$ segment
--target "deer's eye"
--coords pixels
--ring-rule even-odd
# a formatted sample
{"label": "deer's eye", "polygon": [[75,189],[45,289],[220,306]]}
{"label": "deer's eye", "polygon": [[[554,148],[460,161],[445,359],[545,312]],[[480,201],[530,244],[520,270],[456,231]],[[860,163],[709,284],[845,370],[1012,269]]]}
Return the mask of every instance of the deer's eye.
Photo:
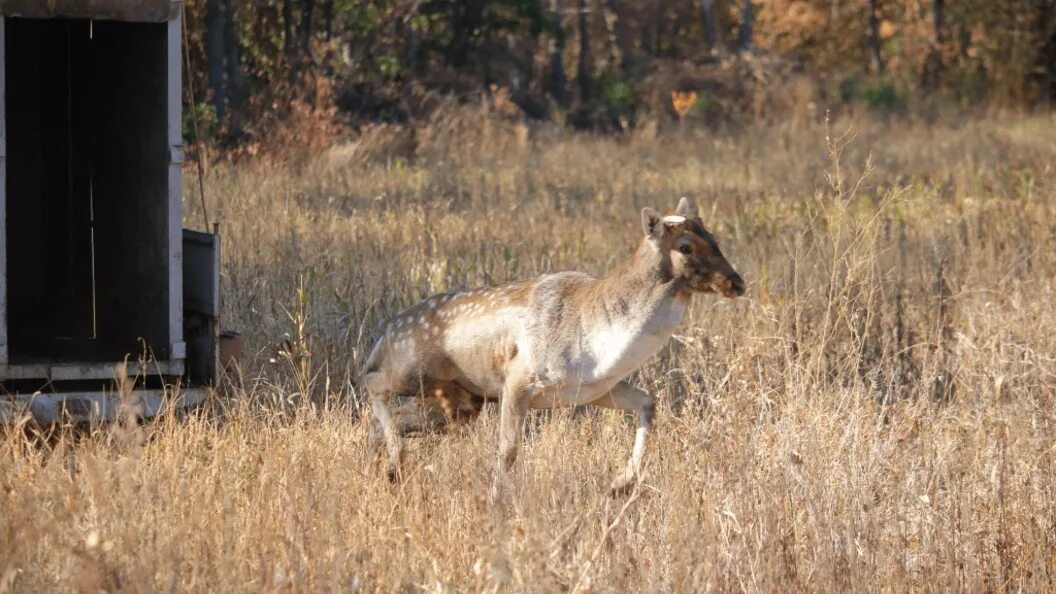
{"label": "deer's eye", "polygon": [[691,246],[687,244],[684,244],[678,247],[679,252],[685,255],[687,255],[691,254],[693,250]]}

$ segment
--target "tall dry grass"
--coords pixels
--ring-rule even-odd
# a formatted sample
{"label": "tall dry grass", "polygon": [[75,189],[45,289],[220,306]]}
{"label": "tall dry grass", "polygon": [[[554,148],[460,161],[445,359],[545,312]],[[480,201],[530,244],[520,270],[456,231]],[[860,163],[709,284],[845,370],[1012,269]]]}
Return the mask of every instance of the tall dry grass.
{"label": "tall dry grass", "polygon": [[[604,138],[527,128],[482,114],[438,119],[412,134],[386,129],[312,160],[291,165],[251,163],[211,171],[206,189],[224,236],[223,298],[225,324],[245,333],[250,353],[221,396],[193,415],[44,436],[8,429],[0,442],[0,591],[106,590],[297,591],[648,590],[1051,591],[1056,583],[1056,316],[1052,308],[1056,270],[1056,120],[1050,115],[996,117],[954,125],[872,121],[844,122],[705,133]],[[534,416],[514,477],[518,496],[506,531],[492,526],[486,497],[497,446],[493,411],[462,433],[428,436],[411,442],[406,483],[391,487],[369,453],[354,376],[379,319],[432,292],[575,268],[602,275],[634,249],[641,206],[671,209],[682,194],[694,198],[734,264],[751,284],[746,299],[699,298],[674,343],[630,380],[661,398],[644,481],[629,498],[608,499],[604,488],[626,458],[632,439],[632,420],[608,411]],[[188,224],[199,224],[193,189],[187,199]]]}

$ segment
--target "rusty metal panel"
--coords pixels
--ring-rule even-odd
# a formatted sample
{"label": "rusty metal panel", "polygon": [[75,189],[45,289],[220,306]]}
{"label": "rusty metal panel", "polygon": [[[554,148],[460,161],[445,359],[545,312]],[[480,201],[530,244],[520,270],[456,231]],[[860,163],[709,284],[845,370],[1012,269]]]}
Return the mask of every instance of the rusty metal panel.
{"label": "rusty metal panel", "polygon": [[182,1],[178,0],[0,0],[0,14],[12,17],[35,18],[70,18],[140,22],[163,22],[176,19],[181,10]]}

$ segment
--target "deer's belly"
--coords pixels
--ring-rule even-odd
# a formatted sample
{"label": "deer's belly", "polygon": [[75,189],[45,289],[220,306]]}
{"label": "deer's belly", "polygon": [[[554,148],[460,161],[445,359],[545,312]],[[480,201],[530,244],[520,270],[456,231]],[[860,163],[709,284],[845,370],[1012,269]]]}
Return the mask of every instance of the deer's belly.
{"label": "deer's belly", "polygon": [[586,404],[595,401],[608,393],[620,380],[608,380],[597,382],[588,383],[580,382],[569,382],[543,391],[533,397],[529,404],[530,408],[541,409],[549,409]]}
{"label": "deer's belly", "polygon": [[477,395],[494,398],[502,395],[508,364],[519,353],[516,347],[517,323],[523,314],[513,308],[467,320],[461,320],[450,325],[444,334],[443,354],[455,369],[454,379]]}

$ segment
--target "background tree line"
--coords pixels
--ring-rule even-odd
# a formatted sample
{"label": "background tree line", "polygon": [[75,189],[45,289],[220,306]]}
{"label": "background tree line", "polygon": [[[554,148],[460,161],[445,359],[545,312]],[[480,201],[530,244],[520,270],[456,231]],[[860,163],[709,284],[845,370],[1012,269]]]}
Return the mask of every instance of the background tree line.
{"label": "background tree line", "polygon": [[1056,99],[1056,0],[191,0],[187,3],[188,49],[196,112],[211,132],[229,141],[265,134],[274,123],[296,116],[321,122],[404,121],[422,115],[443,96],[469,100],[500,91],[528,118],[557,118],[582,127],[630,126],[644,113],[669,109],[668,93],[675,89],[697,91],[696,112],[716,118],[732,117],[762,87],[779,90],[792,79],[809,81],[810,93],[831,102],[858,103],[896,111],[939,102],[960,105],[994,104],[1031,105]]}

